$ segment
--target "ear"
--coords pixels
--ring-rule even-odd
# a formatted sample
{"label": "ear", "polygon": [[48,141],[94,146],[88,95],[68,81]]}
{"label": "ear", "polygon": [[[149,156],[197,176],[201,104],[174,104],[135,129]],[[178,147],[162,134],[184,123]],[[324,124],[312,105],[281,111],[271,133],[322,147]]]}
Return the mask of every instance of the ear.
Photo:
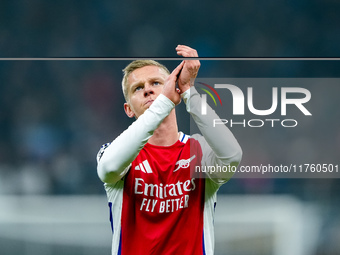
{"label": "ear", "polygon": [[128,103],[124,103],[124,108],[125,112],[127,115],[127,116],[131,118],[135,116],[135,114],[132,110],[129,104]]}

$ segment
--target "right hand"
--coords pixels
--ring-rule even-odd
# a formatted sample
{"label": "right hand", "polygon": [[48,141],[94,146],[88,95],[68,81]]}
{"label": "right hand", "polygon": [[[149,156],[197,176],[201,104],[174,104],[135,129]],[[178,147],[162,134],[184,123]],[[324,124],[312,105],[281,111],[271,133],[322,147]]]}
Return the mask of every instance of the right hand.
{"label": "right hand", "polygon": [[179,74],[182,68],[183,68],[184,62],[182,61],[172,72],[167,78],[165,81],[163,88],[162,94],[169,98],[175,105],[178,105],[181,101],[180,91],[176,88],[176,84],[178,77]]}
{"label": "right hand", "polygon": [[[189,89],[190,89],[191,86],[194,86],[194,81],[197,76],[199,68],[200,68],[200,61],[198,60],[184,60],[184,65],[181,73],[178,79],[178,86],[182,93]],[[178,45],[176,48],[177,54],[182,56],[186,58],[198,58],[198,54],[196,50],[187,46],[183,45]]]}

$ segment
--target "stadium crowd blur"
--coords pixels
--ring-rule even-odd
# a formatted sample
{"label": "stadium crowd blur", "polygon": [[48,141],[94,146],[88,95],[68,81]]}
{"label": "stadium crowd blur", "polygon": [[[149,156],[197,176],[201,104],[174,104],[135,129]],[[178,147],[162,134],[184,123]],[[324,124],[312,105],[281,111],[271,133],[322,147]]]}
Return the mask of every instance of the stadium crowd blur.
{"label": "stadium crowd blur", "polygon": [[[156,5],[151,1],[120,1],[119,9],[110,1],[82,1],[81,5],[73,1],[2,1],[0,5],[0,57],[176,57],[174,50],[177,44],[185,44],[197,49],[200,57],[327,57],[340,56],[340,38],[338,9],[335,1],[324,1],[320,12],[319,1],[276,1],[272,4],[261,5],[254,1],[246,1],[246,8],[236,1],[219,1],[192,5],[189,1],[178,1]],[[0,194],[100,194],[104,192],[102,185],[97,177],[95,156],[101,145],[113,139],[132,122],[123,111],[123,96],[121,90],[122,69],[129,61],[109,60],[85,60],[73,61],[59,60],[13,61],[0,61]],[[311,161],[328,158],[330,163],[339,163],[340,139],[339,93],[326,94],[321,86],[313,89],[321,96],[312,95],[311,109],[322,113],[322,118],[314,121],[333,127],[323,130],[322,126],[300,133],[301,140],[294,140],[281,129],[273,129],[271,136],[277,138],[277,147],[290,148],[273,158],[270,154],[271,149],[278,151],[269,140],[262,142],[258,130],[247,129],[247,135],[243,136],[244,131],[234,131],[244,150],[244,163],[249,165],[262,159],[269,163],[280,164],[283,157],[288,161],[304,152]],[[214,61],[204,60],[198,77],[339,77],[340,61]],[[310,179],[236,179],[223,186],[220,193],[261,194],[271,194],[290,193],[304,200],[318,200],[330,209],[328,213],[333,214],[340,205],[338,197],[340,188],[338,179]],[[180,61],[163,61],[172,70]],[[195,13],[188,22],[187,14],[193,7]],[[189,132],[189,126],[181,126],[184,131]],[[147,10],[147,18],[142,10]],[[330,151],[328,145],[333,144]]]}

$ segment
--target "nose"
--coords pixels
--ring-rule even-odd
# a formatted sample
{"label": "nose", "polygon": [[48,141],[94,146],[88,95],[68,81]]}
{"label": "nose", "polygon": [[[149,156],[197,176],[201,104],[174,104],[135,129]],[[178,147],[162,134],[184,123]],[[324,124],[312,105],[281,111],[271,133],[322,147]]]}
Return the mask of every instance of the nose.
{"label": "nose", "polygon": [[153,86],[149,84],[145,84],[144,89],[144,96],[146,97],[151,94],[154,94]]}

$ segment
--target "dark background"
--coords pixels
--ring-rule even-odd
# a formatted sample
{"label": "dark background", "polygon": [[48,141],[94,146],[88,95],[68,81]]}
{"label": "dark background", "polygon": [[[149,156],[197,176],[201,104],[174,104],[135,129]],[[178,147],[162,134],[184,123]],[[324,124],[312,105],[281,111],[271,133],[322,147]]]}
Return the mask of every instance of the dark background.
{"label": "dark background", "polygon": [[[315,1],[210,1],[196,2],[187,0],[166,2],[146,1],[37,1],[0,1],[0,57],[46,58],[51,57],[176,57],[175,47],[180,43],[197,49],[200,57],[340,57],[340,2],[335,0]],[[122,69],[129,63],[121,60],[77,61],[24,60],[19,61],[1,59],[0,64],[0,195],[36,195],[105,194],[102,185],[96,174],[96,154],[101,145],[114,139],[132,122],[123,112],[123,96],[121,90]],[[290,194],[302,201],[317,203],[323,210],[324,221],[317,254],[336,254],[336,244],[330,242],[327,236],[340,236],[340,219],[339,180],[335,179],[266,179],[232,180],[220,190],[220,194]],[[204,60],[198,77],[274,77],[278,78],[289,77],[313,78],[320,77],[339,77],[340,61],[240,61]],[[310,162],[315,163],[339,163],[340,137],[339,118],[338,92],[331,95],[325,94],[321,85],[312,96],[315,104],[319,104],[320,120],[325,126],[332,125],[332,133],[316,129],[309,135],[310,141],[321,141],[299,145],[302,150],[313,146],[315,153],[329,154],[328,162]],[[258,154],[262,151],[249,139],[240,138],[247,151],[243,159],[248,164],[256,163],[251,147]],[[279,129],[275,129],[270,136],[277,138],[283,147],[289,147],[293,137]],[[179,115],[182,130],[189,133],[189,122],[186,115]],[[180,61],[162,61],[171,71]],[[280,164],[287,155],[283,153],[271,162]],[[328,151],[326,140],[334,142],[334,146]],[[267,139],[267,133],[262,133],[263,138]]]}

